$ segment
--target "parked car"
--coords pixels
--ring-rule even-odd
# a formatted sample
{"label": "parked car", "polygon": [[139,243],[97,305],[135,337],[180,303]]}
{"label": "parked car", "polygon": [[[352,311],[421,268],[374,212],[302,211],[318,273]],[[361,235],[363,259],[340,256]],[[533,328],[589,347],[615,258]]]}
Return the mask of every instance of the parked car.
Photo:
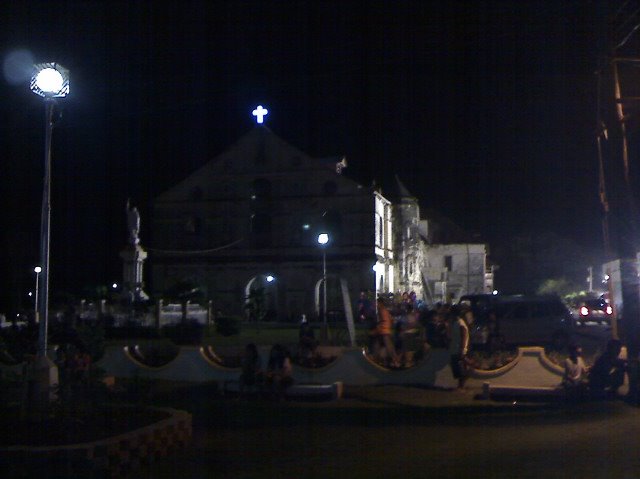
{"label": "parked car", "polygon": [[508,345],[551,345],[559,349],[565,347],[569,342],[573,334],[575,320],[569,309],[559,297],[550,295],[485,295],[479,299],[476,294],[474,298],[462,297],[460,301],[467,301],[471,306],[477,319],[472,335],[474,344],[482,344],[489,337],[487,320],[490,312],[494,312],[499,333]]}
{"label": "parked car", "polygon": [[610,323],[613,312],[612,307],[604,298],[600,297],[598,298],[592,298],[582,301],[579,306],[578,313],[578,318],[577,320],[580,325],[584,325],[585,322],[594,321],[599,324],[606,323]]}

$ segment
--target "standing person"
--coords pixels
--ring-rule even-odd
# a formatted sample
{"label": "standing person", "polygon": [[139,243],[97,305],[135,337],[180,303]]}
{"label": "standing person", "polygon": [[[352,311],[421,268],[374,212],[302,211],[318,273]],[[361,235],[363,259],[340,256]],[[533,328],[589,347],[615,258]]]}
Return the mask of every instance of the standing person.
{"label": "standing person", "polygon": [[378,320],[377,333],[386,351],[388,360],[390,361],[391,367],[396,368],[400,366],[399,360],[396,353],[391,335],[392,335],[393,321],[390,313],[385,304],[384,299],[380,297],[377,301],[378,313]]}
{"label": "standing person", "polygon": [[449,320],[450,322],[450,340],[449,349],[451,360],[451,368],[454,376],[458,381],[458,389],[462,390],[468,377],[469,363],[468,355],[470,344],[470,335],[469,326],[473,323],[474,319],[472,311],[467,307],[464,306],[460,307],[452,307]]}
{"label": "standing person", "polygon": [[411,303],[407,307],[406,317],[400,332],[400,341],[401,347],[399,351],[400,362],[403,367],[409,367],[413,365],[413,356],[418,349],[417,344],[420,334],[418,318],[418,313],[414,309]]}
{"label": "standing person", "polygon": [[357,317],[358,322],[365,324],[368,319],[370,314],[371,306],[370,302],[365,291],[361,291],[359,298],[356,303]]}
{"label": "standing person", "polygon": [[315,337],[315,333],[305,315],[303,313],[299,332],[298,355],[303,364],[309,365],[316,355],[316,351],[318,346],[318,342]]}

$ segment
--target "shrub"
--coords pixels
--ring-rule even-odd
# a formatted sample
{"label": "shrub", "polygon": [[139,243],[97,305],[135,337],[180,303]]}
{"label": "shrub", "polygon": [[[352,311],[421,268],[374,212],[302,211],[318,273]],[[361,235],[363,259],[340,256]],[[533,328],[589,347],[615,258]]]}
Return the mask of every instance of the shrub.
{"label": "shrub", "polygon": [[216,319],[216,331],[221,335],[226,337],[239,334],[240,330],[240,319],[236,317],[229,316],[225,317],[220,317]]}
{"label": "shrub", "polygon": [[139,323],[135,321],[127,321],[124,325],[116,327],[105,327],[105,335],[107,339],[151,339],[158,338],[158,332],[154,327],[148,326],[143,326]]}
{"label": "shrub", "polygon": [[166,325],[161,328],[162,334],[165,337],[169,339],[175,344],[201,344],[204,334],[204,325],[195,320],[189,320],[186,322],[182,322]]}

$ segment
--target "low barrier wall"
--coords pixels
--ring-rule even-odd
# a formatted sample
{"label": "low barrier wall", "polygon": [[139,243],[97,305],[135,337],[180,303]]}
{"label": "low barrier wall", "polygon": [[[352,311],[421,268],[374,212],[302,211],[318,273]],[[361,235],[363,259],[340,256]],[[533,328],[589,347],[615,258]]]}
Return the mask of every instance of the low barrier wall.
{"label": "low barrier wall", "polygon": [[[411,368],[396,370],[387,369],[374,362],[359,348],[344,348],[339,350],[335,349],[328,351],[323,351],[324,355],[337,356],[334,361],[321,368],[306,368],[293,364],[293,380],[298,383],[329,384],[340,381],[345,384],[358,386],[392,384],[406,384],[448,388],[456,387],[457,383],[453,377],[450,366],[450,356],[447,350],[435,349],[428,352],[426,357]],[[157,368],[146,366],[135,359],[129,352],[128,347],[120,348],[108,348],[103,359],[97,364],[109,374],[118,377],[141,377],[181,381],[201,382],[214,381],[221,382],[237,380],[241,369],[224,367],[217,361],[215,351],[205,347],[182,347],[177,357],[166,365]],[[541,347],[521,347],[513,361],[499,369],[491,371],[476,370],[471,373],[470,384],[482,385],[485,381],[498,385],[512,385],[538,387],[555,386],[559,384],[563,372],[562,368],[550,361]],[[259,351],[263,365],[267,365],[269,347],[261,347]]]}
{"label": "low barrier wall", "polygon": [[[433,349],[427,353],[426,357],[410,368],[397,370],[386,369],[373,361],[359,348],[333,348],[325,350],[320,349],[324,356],[337,358],[322,368],[307,368],[293,364],[293,378],[296,383],[329,384],[340,381],[345,384],[359,386],[393,384],[421,385],[442,388],[453,388],[457,385],[450,368],[450,357],[447,350]],[[173,360],[160,367],[150,367],[139,361],[134,351],[126,347],[107,347],[104,357],[96,364],[109,375],[121,378],[142,377],[152,379],[193,382],[215,382],[222,383],[239,379],[240,368],[224,367],[212,347],[184,346]],[[550,361],[541,347],[522,347],[513,361],[499,369],[490,371],[474,370],[467,384],[480,386],[485,382],[498,385],[541,387],[557,386],[560,382],[563,369]],[[270,347],[259,347],[262,364],[267,365]],[[21,366],[12,366],[11,371],[17,371]]]}

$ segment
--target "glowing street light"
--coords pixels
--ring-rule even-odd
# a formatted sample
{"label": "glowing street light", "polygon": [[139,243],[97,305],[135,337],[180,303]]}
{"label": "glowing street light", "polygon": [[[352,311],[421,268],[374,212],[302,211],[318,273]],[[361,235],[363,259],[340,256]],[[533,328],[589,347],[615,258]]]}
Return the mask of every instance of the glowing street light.
{"label": "glowing street light", "polygon": [[41,252],[42,292],[39,299],[38,312],[42,314],[39,330],[38,351],[38,356],[46,356],[47,346],[49,259],[50,233],[50,215],[51,205],[50,201],[51,185],[51,144],[53,125],[53,112],[56,99],[66,97],[69,92],[69,71],[56,63],[43,63],[34,65],[34,69],[29,88],[37,95],[44,98],[45,104],[45,170],[41,216]]}
{"label": "glowing street light", "polygon": [[327,333],[327,283],[326,260],[326,246],[329,242],[330,238],[328,233],[319,233],[317,240],[322,249],[323,257],[323,331],[325,338]]}
{"label": "glowing street light", "polygon": [[275,279],[275,277],[271,275],[267,275],[265,279],[269,283],[273,282]]}
{"label": "glowing street light", "polygon": [[36,274],[35,294],[34,303],[34,307],[35,319],[36,323],[39,322],[39,308],[38,304],[39,282],[39,276],[43,269],[39,266],[35,266],[37,267],[34,267],[34,271]]}
{"label": "glowing street light", "polygon": [[[42,314],[42,319],[39,323],[39,329],[37,355],[34,365],[35,373],[41,380],[37,381],[35,398],[43,402],[49,402],[52,398],[53,387],[58,381],[58,374],[57,367],[47,356],[49,272],[50,223],[51,211],[51,147],[54,118],[53,113],[56,99],[66,97],[69,93],[69,71],[56,63],[42,63],[34,65],[30,86],[31,91],[44,99],[45,107],[45,138],[43,195],[41,213],[41,234],[40,243],[41,263],[39,267],[42,274],[42,291],[38,303],[38,314]],[[40,273],[34,269],[37,275]]]}
{"label": "glowing street light", "polygon": [[69,93],[69,70],[56,63],[43,63],[34,65],[34,72],[31,79],[30,88],[35,94],[45,98],[65,98]]}

